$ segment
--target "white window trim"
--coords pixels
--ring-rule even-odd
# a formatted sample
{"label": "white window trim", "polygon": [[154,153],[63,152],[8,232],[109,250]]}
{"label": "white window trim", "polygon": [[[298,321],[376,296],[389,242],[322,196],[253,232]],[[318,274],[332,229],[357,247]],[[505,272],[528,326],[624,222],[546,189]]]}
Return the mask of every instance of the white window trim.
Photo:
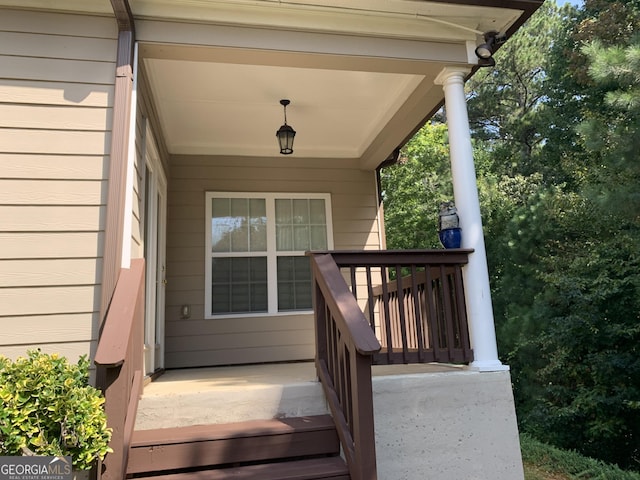
{"label": "white window trim", "polygon": [[[276,251],[275,215],[275,199],[325,199],[325,208],[327,235],[327,246],[329,250],[333,250],[333,230],[331,198],[330,193],[281,193],[267,192],[263,193],[255,192],[206,192],[205,197],[205,294],[204,319],[219,319],[245,317],[259,317],[297,315],[310,312],[310,310],[301,310],[278,312],[277,283],[277,255],[299,255],[304,252],[296,251]],[[212,255],[211,214],[212,198],[258,198],[266,200],[267,231],[267,252],[238,252],[237,256],[267,256],[268,312],[223,314],[215,315],[211,313],[211,284],[212,280],[211,261]],[[231,252],[228,256],[235,256]]]}

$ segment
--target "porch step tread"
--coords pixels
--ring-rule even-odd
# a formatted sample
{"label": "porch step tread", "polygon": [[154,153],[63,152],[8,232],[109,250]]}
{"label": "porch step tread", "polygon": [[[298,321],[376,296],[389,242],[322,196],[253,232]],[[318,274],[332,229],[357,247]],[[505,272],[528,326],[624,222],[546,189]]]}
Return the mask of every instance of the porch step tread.
{"label": "porch step tread", "polygon": [[331,415],[318,415],[313,416],[260,420],[254,420],[222,424],[196,425],[192,426],[143,430],[134,431],[131,443],[131,447],[147,446],[151,444],[156,445],[165,445],[186,442],[252,437],[266,435],[289,434],[293,432],[306,432],[326,430],[336,428]]}
{"label": "porch step tread", "polygon": [[340,451],[339,441],[332,418],[328,415],[268,420],[257,420],[230,424],[208,425],[151,430],[134,431],[127,469],[129,475],[235,464],[244,464],[285,459],[305,458],[338,455]]}
{"label": "porch step tread", "polygon": [[298,460],[279,463],[273,463],[208,470],[174,473],[159,476],[137,476],[135,480],[254,480],[258,479],[265,480],[349,480],[350,476],[347,465],[341,457],[329,457],[325,458]]}

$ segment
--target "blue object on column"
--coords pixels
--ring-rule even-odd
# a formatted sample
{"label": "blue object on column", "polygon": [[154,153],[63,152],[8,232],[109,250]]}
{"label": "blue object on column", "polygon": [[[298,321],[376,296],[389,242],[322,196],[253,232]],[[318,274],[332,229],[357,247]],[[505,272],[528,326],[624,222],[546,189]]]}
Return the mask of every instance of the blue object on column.
{"label": "blue object on column", "polygon": [[440,241],[444,247],[448,249],[453,248],[461,248],[461,228],[449,228],[439,231],[439,237]]}
{"label": "blue object on column", "polygon": [[447,201],[440,204],[438,228],[439,238],[442,245],[446,248],[461,248],[461,229],[459,226],[459,219],[456,208],[453,201]]}

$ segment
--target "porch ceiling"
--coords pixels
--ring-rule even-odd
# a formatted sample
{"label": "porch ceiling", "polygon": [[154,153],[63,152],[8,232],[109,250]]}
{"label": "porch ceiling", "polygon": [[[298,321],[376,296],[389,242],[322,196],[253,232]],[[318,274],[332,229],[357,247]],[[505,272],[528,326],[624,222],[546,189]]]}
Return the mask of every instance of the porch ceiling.
{"label": "porch ceiling", "polygon": [[146,43],[141,52],[168,151],[173,154],[279,157],[275,132],[283,122],[283,110],[278,100],[288,98],[287,121],[296,131],[293,158],[356,158],[364,169],[374,169],[409,137],[443,101],[442,87],[433,81],[445,66],[474,67],[476,60],[473,50],[482,40],[482,32],[494,30],[506,33],[531,13],[541,0],[486,1],[358,0],[225,0],[160,2],[156,0],[130,0],[134,14],[144,20],[136,24],[139,40],[154,40],[153,18],[162,17],[179,18],[198,30],[180,37],[198,38],[199,47],[190,49]]}
{"label": "porch ceiling", "polygon": [[[275,133],[284,120],[280,99],[291,99],[286,120],[296,131],[293,158],[357,158],[362,168],[374,169],[408,138],[443,101],[442,87],[433,82],[444,66],[475,67],[476,60],[473,50],[487,30],[510,34],[543,3],[539,0],[129,0],[134,17],[141,65],[146,72],[167,151],[172,154],[221,155],[279,157]],[[57,0],[54,7],[47,0],[0,0],[0,5],[112,15],[109,0]]]}
{"label": "porch ceiling", "polygon": [[[386,127],[416,89],[425,89],[423,82],[426,76],[433,78],[438,72],[433,66],[421,74],[321,68],[204,62],[164,59],[146,59],[145,64],[164,133],[164,138],[170,153],[180,154],[259,156],[279,156],[275,133],[283,122],[283,110],[279,99],[291,99],[291,104],[287,108],[287,122],[297,131],[293,155],[299,157],[360,158]],[[404,134],[415,125],[406,125],[396,133],[397,140],[390,148],[397,146],[398,134]]]}

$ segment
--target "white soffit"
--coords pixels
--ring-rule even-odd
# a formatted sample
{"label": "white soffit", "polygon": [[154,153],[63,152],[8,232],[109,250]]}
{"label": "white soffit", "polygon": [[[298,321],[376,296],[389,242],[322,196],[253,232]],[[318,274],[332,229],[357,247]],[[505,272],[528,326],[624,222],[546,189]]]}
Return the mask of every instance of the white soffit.
{"label": "white soffit", "polygon": [[473,5],[450,4],[417,0],[129,0],[134,14],[138,18],[170,18],[184,21],[209,22],[221,25],[225,24],[324,32],[343,33],[424,40],[435,39],[442,41],[475,39],[477,35],[490,30],[504,31],[516,21],[523,12],[519,10]]}
{"label": "white soffit", "polygon": [[160,59],[146,59],[145,63],[168,150],[175,154],[235,155],[244,156],[277,156],[276,130],[283,124],[283,109],[278,100],[284,98],[290,99],[291,103],[287,109],[287,121],[297,132],[294,149],[296,157],[329,157],[352,158],[360,156],[423,79],[422,75],[248,65],[240,64],[196,62]]}

